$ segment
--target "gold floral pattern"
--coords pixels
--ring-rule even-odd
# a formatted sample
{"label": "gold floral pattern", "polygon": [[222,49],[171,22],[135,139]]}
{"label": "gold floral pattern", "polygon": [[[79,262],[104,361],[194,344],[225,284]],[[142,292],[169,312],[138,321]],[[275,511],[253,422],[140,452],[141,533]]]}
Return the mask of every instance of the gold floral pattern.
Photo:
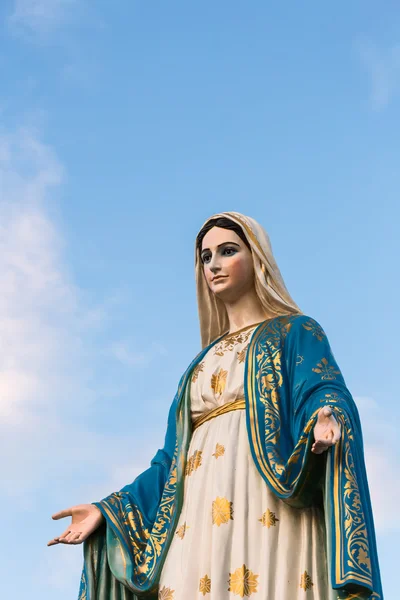
{"label": "gold floral pattern", "polygon": [[259,576],[258,574],[254,574],[251,570],[249,570],[244,563],[243,566],[237,569],[233,573],[229,573],[229,586],[228,591],[243,598],[245,596],[250,596],[252,594],[257,592],[257,587],[259,582],[257,580]]}
{"label": "gold floral pattern", "polygon": [[322,403],[331,404],[338,403],[338,402],[343,399],[336,393],[335,392],[331,393],[325,394],[324,398],[319,401]]}
{"label": "gold floral pattern", "polygon": [[233,520],[233,503],[229,501],[223,497],[217,497],[212,504],[212,523],[219,527],[221,524],[225,524],[229,522],[229,520]]}
{"label": "gold floral pattern", "polygon": [[278,475],[282,473],[282,467],[278,454],[274,454],[276,445],[280,436],[281,421],[280,416],[280,389],[283,383],[283,379],[281,361],[283,343],[292,326],[291,322],[284,318],[271,320],[266,327],[267,334],[265,344],[257,355],[258,384],[260,400],[265,407],[265,434],[264,443],[271,448],[269,459],[272,467]]}
{"label": "gold floral pattern", "polygon": [[225,447],[221,444],[217,443],[216,445],[215,452],[211,455],[213,456],[217,459],[225,454]]}
{"label": "gold floral pattern", "polygon": [[194,367],[192,375],[192,383],[195,383],[197,380],[200,372],[202,372],[204,368],[204,361],[203,361],[199,363]]}
{"label": "gold floral pattern", "polygon": [[202,578],[200,580],[199,587],[199,591],[205,596],[206,594],[211,592],[211,580],[208,576],[207,574]]}
{"label": "gold floral pattern", "polygon": [[259,520],[265,527],[269,528],[272,526],[276,526],[276,523],[280,520],[276,517],[275,513],[267,509]]}
{"label": "gold floral pattern", "polygon": [[198,450],[196,450],[188,459],[186,464],[185,473],[186,476],[189,476],[202,465],[202,451]]}
{"label": "gold floral pattern", "polygon": [[228,335],[218,343],[214,347],[214,354],[218,356],[224,356],[226,352],[229,352],[233,350],[236,344],[246,343],[252,334],[253,330],[257,325],[252,325],[244,331],[233,333]]}
{"label": "gold floral pattern", "polygon": [[186,522],[178,528],[176,532],[176,535],[181,539],[183,539],[187,530],[188,528],[189,530],[189,526],[187,526]]}
{"label": "gold floral pattern", "polygon": [[237,352],[237,356],[238,360],[239,363],[243,363],[245,361],[248,345],[248,343],[242,350]]}
{"label": "gold floral pattern", "polygon": [[176,590],[173,590],[164,586],[160,589],[158,595],[158,600],[174,600],[174,591]]}
{"label": "gold floral pattern", "polygon": [[[169,476],[164,488],[162,500],[156,516],[156,520],[151,533],[144,526],[143,516],[135,504],[127,500],[128,492],[117,492],[109,496],[102,504],[108,517],[114,520],[114,514],[119,514],[120,521],[117,521],[118,530],[132,546],[135,550],[136,558],[136,571],[139,581],[149,578],[153,573],[158,559],[162,552],[167,539],[168,531],[173,515],[175,503],[176,467],[177,445],[176,445]],[[129,530],[127,538],[122,525]]]}
{"label": "gold floral pattern", "polygon": [[211,387],[214,391],[215,395],[220,395],[224,392],[226,385],[228,371],[227,371],[223,369],[221,367],[217,373],[212,375],[211,382]]}
{"label": "gold floral pattern", "polygon": [[322,341],[326,335],[324,331],[320,325],[314,320],[310,320],[305,323],[302,324],[303,328],[307,330],[312,332],[312,335],[316,337],[319,341]]}
{"label": "gold floral pattern", "polygon": [[[368,535],[365,526],[360,526],[365,520],[361,500],[361,496],[355,471],[354,460],[352,451],[350,441],[346,439],[344,447],[344,455],[345,459],[344,476],[345,480],[344,487],[345,529],[346,535],[346,541],[348,552],[348,565],[355,570],[361,570],[367,579],[371,579],[371,566]],[[346,422],[342,415],[337,415],[343,428]]]}
{"label": "gold floral pattern", "polygon": [[305,591],[312,589],[313,585],[314,585],[309,574],[305,570],[304,572],[301,576],[300,581],[300,587]]}
{"label": "gold floral pattern", "polygon": [[324,356],[318,364],[317,362],[317,367],[312,369],[313,372],[322,374],[321,379],[324,380],[336,380],[336,375],[340,375],[340,371],[336,369],[334,365],[330,365],[327,359]]}

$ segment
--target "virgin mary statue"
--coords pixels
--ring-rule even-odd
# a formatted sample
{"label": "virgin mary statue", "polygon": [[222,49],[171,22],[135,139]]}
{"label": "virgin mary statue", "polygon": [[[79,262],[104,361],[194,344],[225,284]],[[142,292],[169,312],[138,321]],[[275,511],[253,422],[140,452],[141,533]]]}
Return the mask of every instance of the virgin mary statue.
{"label": "virgin mary statue", "polygon": [[84,563],[78,600],[233,600],[238,597],[259,600],[383,600],[369,492],[365,469],[361,428],[357,409],[332,352],[326,334],[316,319],[303,314],[287,291],[274,257],[266,231],[253,219],[235,212],[216,214],[206,221],[196,239],[196,279],[202,349],[181,377],[169,414],[164,447],[156,452],[149,468],[120,490],[95,503],[76,506],[53,515],[55,519],[72,515],[72,522],[63,534],[49,543],[84,544]]}

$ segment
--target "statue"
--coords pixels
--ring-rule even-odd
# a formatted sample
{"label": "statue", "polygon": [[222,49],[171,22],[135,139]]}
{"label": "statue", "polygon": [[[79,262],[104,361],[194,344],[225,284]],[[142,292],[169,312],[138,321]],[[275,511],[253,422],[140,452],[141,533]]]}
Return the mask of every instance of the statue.
{"label": "statue", "polygon": [[170,409],[164,447],[156,452],[149,468],[124,488],[93,504],[84,504],[56,513],[53,518],[73,517],[64,533],[47,544],[84,544],[84,564],[78,600],[133,600],[140,598],[171,600],[254,598],[260,600],[383,600],[370,499],[365,470],[361,428],[356,407],[347,388],[324,331],[316,320],[303,314],[288,293],[275,260],[267,234],[255,220],[235,212],[217,214],[207,220],[196,239],[196,279],[202,348],[182,377]]}

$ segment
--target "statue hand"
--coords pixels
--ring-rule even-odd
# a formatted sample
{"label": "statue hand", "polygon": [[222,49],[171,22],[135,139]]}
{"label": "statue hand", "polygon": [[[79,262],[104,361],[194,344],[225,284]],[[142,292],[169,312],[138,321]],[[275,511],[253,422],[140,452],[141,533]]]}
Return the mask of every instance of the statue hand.
{"label": "statue hand", "polygon": [[57,520],[70,516],[72,517],[71,524],[64,532],[61,536],[55,538],[49,541],[47,545],[50,546],[60,543],[71,544],[79,544],[86,540],[92,532],[97,529],[102,522],[104,518],[100,510],[94,504],[81,504],[68,509],[62,510],[52,516],[52,519]]}
{"label": "statue hand", "polygon": [[334,416],[333,416],[331,407],[325,406],[318,412],[318,419],[314,429],[314,443],[311,449],[311,451],[319,455],[338,442],[341,436],[341,428]]}

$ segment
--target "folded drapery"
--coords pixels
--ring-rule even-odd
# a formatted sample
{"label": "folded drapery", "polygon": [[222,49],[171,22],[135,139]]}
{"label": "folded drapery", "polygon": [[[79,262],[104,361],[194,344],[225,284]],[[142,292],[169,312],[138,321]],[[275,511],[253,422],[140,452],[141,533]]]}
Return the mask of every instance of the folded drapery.
{"label": "folded drapery", "polygon": [[[254,332],[247,352],[245,368],[245,403],[249,443],[254,461],[265,482],[278,497],[294,506],[307,506],[313,503],[319,492],[323,491],[328,554],[327,559],[331,585],[331,600],[358,599],[383,600],[380,579],[372,514],[364,461],[362,434],[357,409],[330,348],[325,332],[315,320],[304,315],[278,316],[260,324]],[[215,340],[196,357],[182,377],[170,410],[164,448],[157,452],[149,468],[130,484],[96,504],[105,516],[106,524],[87,539],[84,545],[84,561],[79,600],[133,600],[138,597],[156,598],[159,578],[179,516],[182,500],[187,450],[192,431],[189,378],[193,369],[213,345],[220,340]],[[314,426],[320,409],[330,405],[342,429],[341,439],[327,454],[315,455],[311,453]]]}

